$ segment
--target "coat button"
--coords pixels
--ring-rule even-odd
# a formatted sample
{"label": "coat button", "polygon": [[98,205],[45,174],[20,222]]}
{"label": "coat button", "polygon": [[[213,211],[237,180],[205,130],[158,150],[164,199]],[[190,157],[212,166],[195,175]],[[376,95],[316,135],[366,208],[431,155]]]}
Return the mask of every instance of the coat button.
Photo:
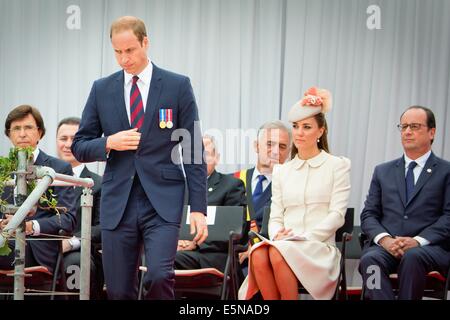
{"label": "coat button", "polygon": [[407,214],[406,216],[405,214],[404,219],[407,220],[408,218]]}

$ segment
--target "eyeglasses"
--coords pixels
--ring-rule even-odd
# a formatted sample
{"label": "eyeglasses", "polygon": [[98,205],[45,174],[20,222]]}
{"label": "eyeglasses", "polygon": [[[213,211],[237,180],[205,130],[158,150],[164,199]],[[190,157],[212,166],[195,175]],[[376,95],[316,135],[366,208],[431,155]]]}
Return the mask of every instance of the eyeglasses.
{"label": "eyeglasses", "polygon": [[399,130],[400,131],[407,131],[405,130],[409,127],[411,130],[412,131],[416,131],[420,130],[422,126],[425,127],[427,127],[427,125],[418,123],[412,123],[410,124],[398,124],[397,127]]}
{"label": "eyeglasses", "polygon": [[30,125],[29,125],[22,126],[18,126],[12,127],[9,131],[16,134],[21,132],[23,130],[26,132],[24,133],[29,133],[37,129],[38,129],[38,127]]}

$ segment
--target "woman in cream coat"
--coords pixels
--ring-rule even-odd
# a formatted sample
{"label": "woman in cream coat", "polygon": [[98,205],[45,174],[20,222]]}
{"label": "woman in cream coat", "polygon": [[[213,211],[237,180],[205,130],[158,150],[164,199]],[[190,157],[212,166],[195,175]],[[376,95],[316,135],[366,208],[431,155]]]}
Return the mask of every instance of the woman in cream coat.
{"label": "woman in cream coat", "polygon": [[326,121],[324,115],[331,107],[331,96],[327,90],[312,88],[305,93],[305,97],[294,105],[289,112],[289,121],[293,123],[293,159],[285,164],[276,166],[273,171],[271,212],[269,222],[269,236],[271,240],[265,240],[254,245],[251,250],[249,264],[249,274],[239,291],[239,299],[250,299],[256,292],[260,291],[264,299],[298,299],[298,280],[315,299],[331,299],[335,291],[339,272],[340,251],[335,245],[335,231],[344,224],[350,189],[350,162],[347,158],[333,156],[328,153]]}

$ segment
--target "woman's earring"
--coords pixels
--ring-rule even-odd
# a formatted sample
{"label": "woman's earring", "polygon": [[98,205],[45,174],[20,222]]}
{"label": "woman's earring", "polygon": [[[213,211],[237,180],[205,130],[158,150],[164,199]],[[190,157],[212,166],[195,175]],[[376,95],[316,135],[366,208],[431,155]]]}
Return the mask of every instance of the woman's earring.
{"label": "woman's earring", "polygon": [[320,142],[320,138],[318,138],[317,141],[318,144]]}

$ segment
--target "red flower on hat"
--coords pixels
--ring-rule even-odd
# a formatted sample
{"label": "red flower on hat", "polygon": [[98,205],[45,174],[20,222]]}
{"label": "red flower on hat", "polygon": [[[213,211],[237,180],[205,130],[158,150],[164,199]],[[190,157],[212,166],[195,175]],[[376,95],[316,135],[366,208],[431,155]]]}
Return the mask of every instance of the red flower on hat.
{"label": "red flower on hat", "polygon": [[304,96],[301,101],[301,105],[304,106],[306,105],[311,106],[322,106],[322,112],[324,113],[328,112],[331,108],[331,94],[328,90],[314,87],[310,87],[304,94]]}

